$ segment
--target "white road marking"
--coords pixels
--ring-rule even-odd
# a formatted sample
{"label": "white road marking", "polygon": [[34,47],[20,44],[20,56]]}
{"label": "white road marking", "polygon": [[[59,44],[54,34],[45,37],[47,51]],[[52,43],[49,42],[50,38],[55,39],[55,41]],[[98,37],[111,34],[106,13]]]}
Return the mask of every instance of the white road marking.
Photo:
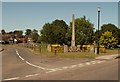
{"label": "white road marking", "polygon": [[19,58],[24,61],[24,57],[23,59],[19,54],[17,50],[16,51],[16,52]]}
{"label": "white road marking", "polygon": [[63,69],[57,68],[54,69],[57,70],[61,70]]}
{"label": "white road marking", "polygon": [[69,67],[65,66],[63,67],[61,68],[63,69],[67,69]]}
{"label": "white road marking", "polygon": [[77,66],[78,65],[73,65],[68,68],[73,68]]}
{"label": "white road marking", "polygon": [[15,77],[13,78],[3,79],[6,80],[15,80],[19,79],[19,77]]}
{"label": "white road marking", "polygon": [[91,61],[93,63],[97,61]]}
{"label": "white road marking", "polygon": [[25,60],[20,56],[19,54],[19,58],[23,60]]}
{"label": "white road marking", "polygon": [[96,63],[101,63],[106,61],[99,61]]}
{"label": "white road marking", "polygon": [[[38,68],[43,69],[45,70],[46,68],[41,67],[30,63],[27,61],[25,61],[28,65]],[[19,58],[24,61],[25,60],[25,59],[21,57],[16,48],[16,52]]]}
{"label": "white road marking", "polygon": [[94,62],[92,62],[92,64],[97,64]]}
{"label": "white road marking", "polygon": [[29,63],[27,60],[26,62],[27,64],[34,67],[42,69],[46,70],[44,69],[47,69],[42,67]]}
{"label": "white road marking", "polygon": [[86,65],[90,65],[90,62],[87,62]]}
{"label": "white road marking", "polygon": [[[80,67],[84,66],[84,65],[83,63],[75,65],[67,66],[62,67],[61,69],[59,68],[49,69],[36,65],[33,64],[27,61],[25,61],[26,63],[27,64],[31,66],[45,70],[49,70],[45,73],[49,73],[54,72],[60,70],[64,70],[65,69],[77,67],[77,66]],[[84,63],[87,65],[89,65],[99,63],[106,62],[104,61],[91,61],[89,62]],[[17,50],[16,51],[16,52],[20,59],[24,61],[25,59],[21,57]],[[38,75],[39,74],[35,74],[31,75],[27,75],[24,77],[29,77]],[[17,78],[11,78],[9,79],[14,79],[12,80],[17,79],[20,77],[15,77]]]}
{"label": "white road marking", "polygon": [[25,77],[30,77],[40,75],[38,74],[34,74],[30,75],[26,75]]}
{"label": "white road marking", "polygon": [[79,67],[85,66],[82,64],[78,64]]}
{"label": "white road marking", "polygon": [[53,69],[53,70],[47,72],[45,73],[49,73],[57,71],[58,70]]}

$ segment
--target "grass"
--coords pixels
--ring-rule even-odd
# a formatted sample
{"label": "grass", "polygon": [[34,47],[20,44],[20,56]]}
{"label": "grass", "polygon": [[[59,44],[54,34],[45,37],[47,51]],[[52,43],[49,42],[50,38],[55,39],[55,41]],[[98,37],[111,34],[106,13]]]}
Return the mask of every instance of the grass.
{"label": "grass", "polygon": [[[71,52],[61,53],[57,53],[56,56],[54,52],[50,52],[47,50],[47,46],[44,44],[41,45],[41,53],[39,48],[37,48],[34,50],[30,48],[25,47],[28,49],[32,52],[38,55],[48,57],[53,57],[66,58],[86,58],[93,59],[98,56],[110,55],[117,54],[118,54],[118,49],[106,49],[106,53],[101,53],[98,55],[92,52]],[[22,46],[21,48],[23,48]]]}
{"label": "grass", "polygon": [[109,55],[118,54],[118,49],[106,49],[106,53],[101,53],[98,55],[92,52],[71,52],[61,53],[57,53],[55,56],[55,53],[51,52],[50,53],[47,49],[47,46],[44,44],[40,45],[42,46],[41,49],[41,55],[48,56],[48,57],[52,57],[56,56],[62,58],[86,58],[93,59],[98,56]]}
{"label": "grass", "polygon": [[106,53],[101,53],[97,56],[108,55],[113,55],[118,54],[118,49],[106,49]]}
{"label": "grass", "polygon": [[68,52],[66,53],[60,53],[56,54],[60,57],[65,58],[88,58],[92,59],[95,58],[96,55],[95,54],[90,52],[91,53],[85,52]]}

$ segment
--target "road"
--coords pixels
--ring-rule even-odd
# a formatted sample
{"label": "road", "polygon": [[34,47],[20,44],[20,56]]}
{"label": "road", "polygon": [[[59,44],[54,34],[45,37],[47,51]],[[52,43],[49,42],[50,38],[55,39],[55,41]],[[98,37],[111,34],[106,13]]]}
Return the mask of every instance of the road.
{"label": "road", "polygon": [[105,60],[84,59],[73,59],[65,58],[67,59],[54,57],[52,58],[41,57],[40,55],[36,54],[34,54],[30,51],[24,48],[18,48],[10,46],[3,46],[4,50],[2,53],[2,78],[3,82],[5,80],[118,80],[118,59],[110,60],[109,61]]}

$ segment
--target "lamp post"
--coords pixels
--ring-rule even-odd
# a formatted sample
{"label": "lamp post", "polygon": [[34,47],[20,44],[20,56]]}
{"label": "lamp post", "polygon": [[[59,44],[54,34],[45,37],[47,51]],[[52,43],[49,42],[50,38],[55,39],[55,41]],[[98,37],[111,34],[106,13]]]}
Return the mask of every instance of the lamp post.
{"label": "lamp post", "polygon": [[97,50],[97,54],[99,54],[99,32],[100,20],[100,7],[98,7],[98,45]]}

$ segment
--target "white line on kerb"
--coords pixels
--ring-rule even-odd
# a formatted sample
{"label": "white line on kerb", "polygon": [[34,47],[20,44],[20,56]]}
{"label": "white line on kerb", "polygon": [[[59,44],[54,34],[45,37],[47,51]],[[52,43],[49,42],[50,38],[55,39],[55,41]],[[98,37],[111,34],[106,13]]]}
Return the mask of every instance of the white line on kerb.
{"label": "white line on kerb", "polygon": [[26,62],[27,64],[34,67],[42,69],[46,70],[44,69],[47,69],[42,67],[29,63],[27,60]]}
{"label": "white line on kerb", "polygon": [[20,56],[19,54],[19,58],[23,60],[25,60]]}
{"label": "white line on kerb", "polygon": [[30,77],[40,75],[38,74],[34,74],[30,75],[26,75],[25,77]]}
{"label": "white line on kerb", "polygon": [[19,79],[19,77],[15,77],[13,78],[3,79],[6,80],[14,80]]}
{"label": "white line on kerb", "polygon": [[[38,68],[43,69],[45,70],[46,68],[41,67],[30,63],[27,61],[25,61],[28,65]],[[25,59],[21,57],[16,48],[16,52],[19,58],[24,61],[25,60]]]}

